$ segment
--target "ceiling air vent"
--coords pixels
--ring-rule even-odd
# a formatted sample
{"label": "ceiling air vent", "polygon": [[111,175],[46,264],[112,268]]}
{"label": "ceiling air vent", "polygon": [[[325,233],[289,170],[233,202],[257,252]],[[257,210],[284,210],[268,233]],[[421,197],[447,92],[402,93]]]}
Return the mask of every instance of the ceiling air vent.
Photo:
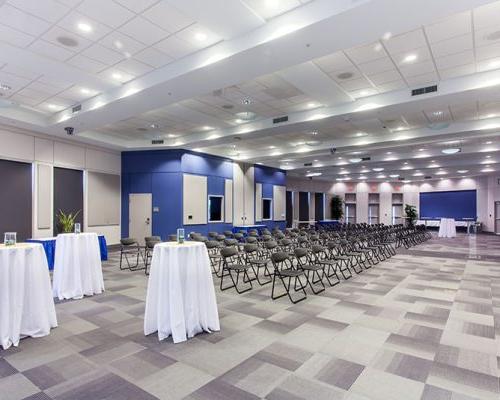
{"label": "ceiling air vent", "polygon": [[79,105],[73,107],[72,109],[72,113],[79,113],[77,112],[81,111],[82,107],[80,103]]}
{"label": "ceiling air vent", "polygon": [[289,118],[287,117],[289,116],[285,116],[281,117],[275,118],[273,120],[273,124],[284,123],[282,122],[287,122]]}
{"label": "ceiling air vent", "polygon": [[424,87],[424,88],[413,89],[411,93],[412,96],[414,96],[426,94],[434,92],[437,92],[438,88],[437,85],[433,85],[433,86]]}
{"label": "ceiling air vent", "polygon": [[361,160],[364,161],[370,161],[371,159],[371,157],[362,157]]}
{"label": "ceiling air vent", "polygon": [[304,163],[304,167],[309,167],[313,165],[310,161],[309,163]]}
{"label": "ceiling air vent", "polygon": [[407,179],[404,177],[398,177],[399,182],[400,181],[403,181]]}
{"label": "ceiling air vent", "polygon": [[159,145],[164,144],[164,140],[162,139],[158,139],[156,140],[152,140],[152,145]]}
{"label": "ceiling air vent", "polygon": [[425,176],[424,179],[427,180],[432,179],[432,176]]}

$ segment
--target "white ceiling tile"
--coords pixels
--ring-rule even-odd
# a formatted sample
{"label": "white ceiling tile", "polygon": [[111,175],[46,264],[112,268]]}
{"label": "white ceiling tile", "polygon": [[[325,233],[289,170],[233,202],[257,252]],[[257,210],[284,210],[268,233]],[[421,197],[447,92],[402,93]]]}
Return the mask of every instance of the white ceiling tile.
{"label": "white ceiling tile", "polygon": [[166,1],[161,1],[146,11],[142,15],[150,21],[170,32],[176,32],[185,28],[195,22],[194,20],[184,14],[176,8],[171,5]]}
{"label": "white ceiling tile", "polygon": [[30,66],[34,69],[27,69],[30,67],[25,65],[21,66],[14,62],[10,62],[2,68],[3,72],[9,73],[22,78],[30,80],[34,80],[41,76],[36,67],[37,66]]}
{"label": "white ceiling tile", "polygon": [[244,0],[245,3],[264,19],[270,19],[275,17],[297,7],[302,4],[297,0],[282,0],[278,1],[258,0]]}
{"label": "white ceiling tile", "polygon": [[348,81],[344,81],[339,83],[345,90],[350,91],[362,90],[365,89],[372,88],[372,86],[367,79],[363,78],[359,78],[361,79],[355,79]]}
{"label": "white ceiling tile", "polygon": [[[73,52],[78,52],[90,46],[92,43],[91,41],[59,27],[58,26],[54,26],[43,35],[40,38],[66,50]],[[61,38],[66,38],[71,39],[77,44],[74,46],[66,46],[58,41]]]}
{"label": "white ceiling tile", "polygon": [[66,6],[53,0],[8,0],[8,3],[15,7],[52,23],[54,23],[64,16],[70,9]]}
{"label": "white ceiling tile", "polygon": [[402,79],[401,75],[397,70],[394,69],[380,73],[371,75],[369,75],[370,80],[376,85],[378,86],[378,85],[386,83],[395,81],[400,80]]}
{"label": "white ceiling tile", "polygon": [[488,60],[477,62],[477,71],[480,72],[486,71],[499,69],[500,67],[500,57],[496,57],[498,58],[493,58]]}
{"label": "white ceiling tile", "polygon": [[341,69],[348,69],[353,68],[353,64],[346,56],[343,52],[336,52],[336,53],[323,57],[313,60],[322,70],[326,72],[337,71]]}
{"label": "white ceiling tile", "polygon": [[126,72],[115,67],[111,67],[101,72],[99,75],[101,78],[113,84],[120,83],[124,83],[129,81],[135,78],[135,76],[127,73]]}
{"label": "white ceiling tile", "polygon": [[28,88],[39,91],[40,92],[44,92],[50,95],[54,95],[61,91],[61,88],[46,84],[39,81],[34,81],[28,85]]}
{"label": "white ceiling tile", "polygon": [[385,71],[394,70],[394,65],[390,58],[386,57],[377,60],[362,64],[357,65],[361,71],[367,75],[371,75],[380,73]]}
{"label": "white ceiling tile", "polygon": [[422,29],[418,29],[407,33],[395,36],[385,42],[385,46],[391,54],[394,54],[406,52],[410,49],[414,49],[424,47],[428,46],[427,45]]}
{"label": "white ceiling tile", "polygon": [[138,76],[143,75],[153,70],[154,69],[150,66],[133,59],[128,59],[116,64],[115,67],[126,72],[131,75]]}
{"label": "white ceiling tile", "polygon": [[83,87],[81,86],[74,86],[60,93],[58,96],[73,101],[71,102],[81,101],[94,96],[99,93],[97,91],[93,91],[92,88],[88,88],[86,87],[84,88],[90,91],[89,93],[85,92],[85,93],[82,91]]}
{"label": "white ceiling tile", "polygon": [[0,25],[0,36],[1,40],[12,45],[20,47],[26,47],[35,40],[35,37],[30,35],[11,28],[5,25]]}
{"label": "white ceiling tile", "polygon": [[136,54],[133,58],[156,68],[160,67],[167,64],[173,60],[173,58],[160,51],[153,48],[148,48]]}
{"label": "white ceiling tile", "polygon": [[[428,46],[419,48],[411,49],[410,48],[406,51],[399,53],[395,53],[391,55],[393,59],[398,66],[402,66],[411,65],[417,63],[421,63],[431,59],[431,54],[429,50]],[[408,55],[415,55],[417,58],[415,62],[411,63],[407,63],[405,60]]]}
{"label": "white ceiling tile", "polygon": [[[139,0],[141,1],[133,0],[114,0],[123,6],[136,13],[140,13],[154,4],[158,2],[158,0]],[[162,1],[159,2],[163,2],[163,0]]]}
{"label": "white ceiling tile", "polygon": [[27,87],[26,87],[17,92],[16,94],[27,97],[31,98],[38,101],[39,102],[51,96],[49,93],[43,92]]}
{"label": "white ceiling tile", "polygon": [[[201,25],[202,24],[195,23],[177,33],[176,36],[190,43],[200,49],[209,46],[218,42],[222,39],[217,35]],[[198,37],[200,35],[204,35],[204,39],[199,41]]]}
{"label": "white ceiling tile", "polygon": [[0,82],[1,82],[10,86],[11,87],[13,92],[16,91],[29,84],[31,80],[30,79],[26,79],[6,72],[2,71],[0,71]]}
{"label": "white ceiling tile", "polygon": [[[57,25],[80,36],[84,37],[89,40],[96,41],[100,39],[111,32],[113,30],[111,28],[88,17],[76,11],[72,11],[67,15],[60,21],[59,21]],[[88,24],[91,28],[91,32],[83,32],[77,27],[81,23]]]}
{"label": "white ceiling tile", "polygon": [[44,32],[50,27],[49,23],[41,19],[24,12],[14,7],[7,4],[0,7],[0,14],[2,17],[2,23],[10,27],[18,30],[22,32],[27,33],[34,36],[38,36]]}
{"label": "white ceiling tile", "polygon": [[387,53],[380,44],[379,42],[375,43],[372,43],[368,45],[353,48],[345,50],[345,52],[350,59],[356,64],[365,63],[385,57],[387,57]]}
{"label": "white ceiling tile", "polygon": [[114,64],[122,60],[124,57],[123,55],[117,52],[107,48],[98,44],[95,44],[83,51],[82,54],[97,61],[105,64],[110,65]]}
{"label": "white ceiling tile", "polygon": [[151,45],[163,39],[169,35],[169,32],[153,24],[147,20],[142,17],[138,16],[127,23],[121,27],[120,27],[119,31],[147,45]]}
{"label": "white ceiling tile", "polygon": [[409,77],[416,76],[433,72],[435,72],[435,68],[432,61],[424,61],[426,62],[405,65],[400,67],[400,71],[405,77]]}
{"label": "white ceiling tile", "polygon": [[11,100],[19,104],[25,105],[28,106],[34,106],[38,104],[39,102],[38,100],[34,99],[24,96],[16,94],[10,96],[10,100]]}
{"label": "white ceiling tile", "polygon": [[498,26],[492,26],[484,29],[476,30],[474,35],[475,45],[478,46],[484,46],[489,45],[500,42],[500,29],[498,29]]}
{"label": "white ceiling tile", "polygon": [[69,51],[64,48],[45,41],[41,39],[39,39],[29,46],[29,49],[41,55],[58,60],[59,61],[64,61],[74,55],[74,52]]}
{"label": "white ceiling tile", "polygon": [[132,38],[117,31],[114,31],[108,35],[103,38],[99,43],[110,49],[124,54],[126,53],[132,55],[144,49],[146,45]]}
{"label": "white ceiling tile", "polygon": [[409,77],[407,77],[408,84],[411,86],[423,85],[426,84],[437,83],[439,80],[438,75],[434,72],[430,72],[432,73],[428,73]]}
{"label": "white ceiling tile", "polygon": [[377,89],[381,92],[387,92],[400,89],[407,88],[407,84],[402,79],[398,79],[393,81],[382,83],[384,84],[377,84]]}
{"label": "white ceiling tile", "polygon": [[79,11],[88,16],[106,25],[116,28],[133,18],[135,14],[119,4],[112,1],[92,0],[84,0],[78,8]]}
{"label": "white ceiling tile", "polygon": [[462,65],[460,66],[447,69],[440,69],[439,72],[440,76],[443,80],[471,74],[475,72],[475,65],[473,62],[472,64]]}
{"label": "white ceiling tile", "polygon": [[160,42],[155,44],[154,47],[165,53],[171,57],[177,59],[185,56],[197,50],[197,48],[191,44],[179,38],[175,35],[173,35]]}
{"label": "white ceiling tile", "polygon": [[63,81],[50,77],[45,76],[41,76],[38,80],[40,83],[52,86],[61,90],[64,90],[70,87],[72,84],[71,82],[67,82]]}
{"label": "white ceiling tile", "polygon": [[107,65],[94,60],[85,56],[78,54],[67,61],[67,63],[76,67],[89,73],[97,73],[107,68]]}
{"label": "white ceiling tile", "polygon": [[474,52],[471,50],[467,50],[467,51],[442,57],[435,58],[437,69],[446,69],[468,64],[474,63]]}
{"label": "white ceiling tile", "polygon": [[458,36],[461,36],[472,32],[472,26],[471,11],[460,13],[447,18],[425,27],[425,31],[430,43],[438,42]]}
{"label": "white ceiling tile", "polygon": [[499,57],[500,57],[500,42],[494,44],[486,46],[477,47],[476,50],[476,59],[479,61],[487,60],[492,58]]}
{"label": "white ceiling tile", "polygon": [[356,99],[358,99],[370,96],[375,95],[379,93],[378,90],[377,90],[373,88],[369,88],[365,89],[353,91],[350,91],[349,94],[350,95]]}
{"label": "white ceiling tile", "polygon": [[431,45],[432,53],[435,57],[440,57],[449,55],[459,53],[464,51],[473,49],[473,43],[472,34],[469,33],[464,35],[455,37],[435,43]]}
{"label": "white ceiling tile", "polygon": [[500,2],[497,1],[477,8],[473,10],[473,14],[474,22],[475,29],[480,29],[492,26],[495,26],[498,30],[498,22],[500,19]]}

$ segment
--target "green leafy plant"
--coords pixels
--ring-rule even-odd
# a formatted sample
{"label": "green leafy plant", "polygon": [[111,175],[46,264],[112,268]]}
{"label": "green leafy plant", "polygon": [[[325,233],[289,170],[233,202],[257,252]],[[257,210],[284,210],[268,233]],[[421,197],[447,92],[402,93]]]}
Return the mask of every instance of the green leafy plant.
{"label": "green leafy plant", "polygon": [[405,214],[408,219],[408,223],[410,226],[414,226],[417,219],[417,212],[416,207],[408,204],[405,204]]}
{"label": "green leafy plant", "polygon": [[330,203],[331,211],[331,218],[334,220],[341,220],[344,214],[344,202],[340,196],[334,195],[336,196],[333,196]]}
{"label": "green leafy plant", "polygon": [[73,232],[74,227],[76,220],[77,217],[81,210],[79,210],[75,213],[70,213],[66,214],[61,210],[59,210],[57,215],[59,227],[63,233],[69,233]]}

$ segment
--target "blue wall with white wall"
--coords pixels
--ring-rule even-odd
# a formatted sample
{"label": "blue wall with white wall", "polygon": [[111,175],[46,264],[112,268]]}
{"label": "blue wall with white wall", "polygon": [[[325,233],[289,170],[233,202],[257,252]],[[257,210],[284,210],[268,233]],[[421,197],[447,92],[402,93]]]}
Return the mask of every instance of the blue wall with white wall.
{"label": "blue wall with white wall", "polygon": [[[206,177],[207,181],[207,204],[209,195],[217,195],[225,196],[225,180],[233,180],[233,160],[184,150],[155,150],[150,151],[122,152],[122,237],[129,237],[129,194],[136,193],[152,193],[153,210],[158,209],[152,215],[152,234],[161,236],[163,240],[168,239],[168,235],[175,233],[177,228],[184,227],[187,232],[195,231],[206,235],[210,230],[219,232],[232,229],[232,223],[222,222],[183,226],[183,174],[196,175]],[[277,169],[255,165],[255,183],[262,183],[264,197],[273,199],[273,185],[286,185],[286,172]],[[270,228],[277,226],[284,228],[285,222],[264,221]]]}

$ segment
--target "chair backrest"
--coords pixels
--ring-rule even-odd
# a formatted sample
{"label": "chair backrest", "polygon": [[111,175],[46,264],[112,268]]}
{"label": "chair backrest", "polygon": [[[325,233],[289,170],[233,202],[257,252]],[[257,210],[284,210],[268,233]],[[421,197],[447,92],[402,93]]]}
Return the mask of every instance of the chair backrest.
{"label": "chair backrest", "polygon": [[161,242],[161,237],[159,236],[148,236],[150,237],[145,237],[145,242],[152,241]]}
{"label": "chair backrest", "polygon": [[208,237],[211,238],[216,238],[218,234],[217,232],[211,231],[212,232],[208,232]]}
{"label": "chair backrest", "polygon": [[208,249],[212,249],[220,247],[220,243],[218,241],[210,240],[206,242],[205,243],[205,244]]}
{"label": "chair backrest", "polygon": [[241,233],[235,233],[234,235],[234,239],[235,239],[239,241],[243,239],[244,237],[245,236]]}
{"label": "chair backrest", "polygon": [[271,255],[271,259],[274,264],[278,264],[283,262],[289,259],[289,257],[287,253],[285,252],[276,252]]}
{"label": "chair backrest", "polygon": [[220,234],[216,236],[216,240],[221,241],[223,241],[227,238],[223,235]]}
{"label": "chair backrest", "polygon": [[134,238],[124,238],[120,240],[121,245],[123,246],[127,246],[138,245],[138,243],[136,239]]}
{"label": "chair backrest", "polygon": [[268,250],[272,250],[276,248],[277,247],[277,243],[275,241],[271,240],[266,242],[265,243],[265,248]]}
{"label": "chair backrest", "polygon": [[223,247],[220,252],[222,257],[225,259],[228,258],[235,256],[238,254],[238,249],[234,247]]}
{"label": "chair backrest", "polygon": [[234,232],[230,231],[227,230],[222,233],[227,237],[233,238],[231,237],[233,237],[233,233]]}
{"label": "chair backrest", "polygon": [[224,244],[227,246],[236,246],[238,245],[238,241],[235,239],[228,238],[224,239]]}
{"label": "chair backrest", "polygon": [[313,245],[312,244],[311,249],[314,254],[320,253],[324,251],[324,247],[320,245]]}
{"label": "chair backrest", "polygon": [[294,253],[297,259],[300,259],[308,255],[308,253],[307,249],[303,248],[295,248],[294,251]]}
{"label": "chair backrest", "polygon": [[256,244],[248,244],[248,243],[244,245],[244,249],[245,253],[253,253],[257,251],[258,249],[258,245]]}
{"label": "chair backrest", "polygon": [[177,241],[177,235],[175,234],[169,234],[168,237],[169,241]]}
{"label": "chair backrest", "polygon": [[256,237],[247,237],[246,239],[246,243],[253,244],[257,243],[258,241]]}

